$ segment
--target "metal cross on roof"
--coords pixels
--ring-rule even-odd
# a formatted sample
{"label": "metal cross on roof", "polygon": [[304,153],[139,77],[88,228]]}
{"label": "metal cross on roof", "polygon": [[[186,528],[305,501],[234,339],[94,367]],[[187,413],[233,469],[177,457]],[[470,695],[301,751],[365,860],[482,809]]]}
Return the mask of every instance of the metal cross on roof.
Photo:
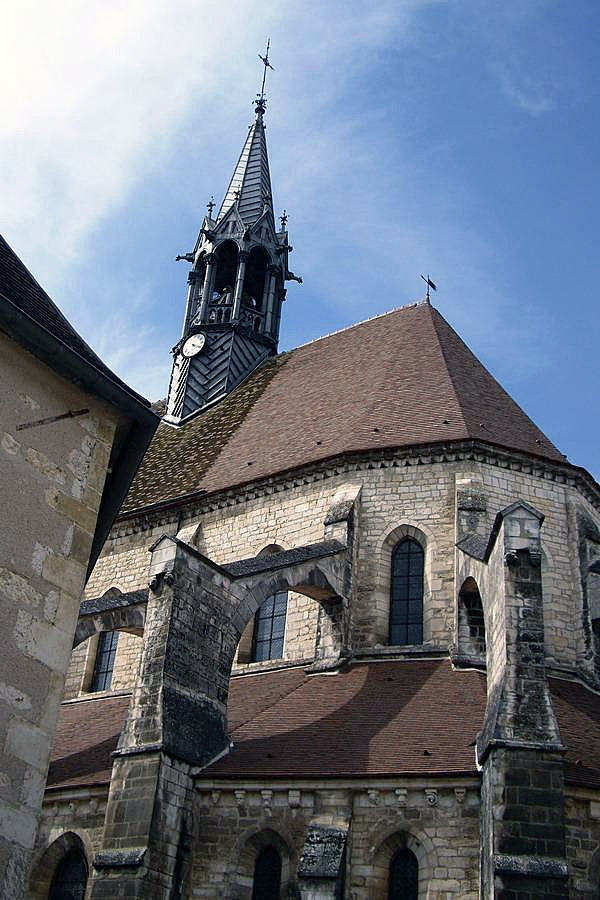
{"label": "metal cross on roof", "polygon": [[427,287],[426,298],[427,302],[430,302],[430,288],[437,292],[437,287],[435,283],[430,279],[429,274],[425,278],[425,276],[421,274],[421,278],[426,282]]}
{"label": "metal cross on roof", "polygon": [[284,208],[282,216],[280,216],[281,228],[282,231],[285,230],[286,224],[287,226],[288,216],[286,211]]}
{"label": "metal cross on roof", "polygon": [[215,201],[213,196],[212,195],[207,205],[207,209],[209,218],[212,218],[212,213],[215,206]]}
{"label": "metal cross on roof", "polygon": [[264,66],[263,75],[260,93],[257,95],[258,99],[256,102],[257,111],[264,112],[266,100],[264,94],[266,80],[267,68],[274,70],[274,68],[270,63],[268,56],[270,47],[270,38],[268,38],[265,54],[263,57],[260,53],[258,55]]}

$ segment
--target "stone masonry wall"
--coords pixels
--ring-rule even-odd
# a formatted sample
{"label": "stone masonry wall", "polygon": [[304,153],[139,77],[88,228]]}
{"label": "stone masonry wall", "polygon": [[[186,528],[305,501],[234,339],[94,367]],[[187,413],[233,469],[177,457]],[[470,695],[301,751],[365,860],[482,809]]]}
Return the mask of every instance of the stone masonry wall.
{"label": "stone masonry wall", "polygon": [[41,813],[38,838],[28,892],[28,900],[47,900],[51,882],[59,857],[52,850],[66,833],[74,833],[82,842],[90,871],[95,853],[100,849],[105,815],[108,786],[102,786],[91,789],[85,788],[56,792],[49,792],[45,798]]}
{"label": "stone masonry wall", "polygon": [[[462,462],[403,467],[375,468],[352,473],[352,481],[362,481],[358,595],[352,613],[354,647],[367,649],[387,643],[389,596],[389,542],[400,538],[403,524],[416,530],[426,549],[424,612],[424,643],[446,649],[454,640],[456,593],[461,585],[454,585],[454,512],[456,479],[472,478],[480,482],[488,500],[489,528],[497,512],[519,497],[531,503],[545,515],[542,537],[547,656],[560,664],[575,665],[578,659],[578,638],[582,613],[581,588],[573,568],[578,540],[569,523],[568,507],[583,501],[572,489],[540,476],[481,463]],[[323,522],[335,491],[350,477],[339,475],[310,484],[299,486],[182,520],[180,536],[220,564],[254,555],[273,542],[285,549],[323,539]],[[175,521],[109,540],[86,589],[86,597],[98,596],[114,586],[124,591],[147,586],[148,546],[162,533],[175,533]],[[307,603],[301,615],[310,611]]]}
{"label": "stone masonry wall", "polygon": [[284,786],[269,783],[205,788],[201,782],[196,807],[197,831],[190,897],[212,900],[219,898],[247,900],[251,897],[253,868],[261,833],[276,834],[283,863],[282,896],[292,891],[309,824],[347,829],[346,892],[355,900],[386,900],[388,893],[388,875],[391,859],[398,846],[408,846],[417,856],[423,896],[431,900],[475,900],[478,896],[478,789],[471,781],[457,779],[456,783],[416,782],[363,782],[352,785],[324,784],[315,789],[289,783]]}
{"label": "stone masonry wall", "polygon": [[[35,839],[37,816],[41,805],[51,743],[60,704],[89,556],[118,416],[114,410],[65,380],[0,334],[0,357],[4,374],[0,381],[0,404],[4,413],[0,435],[0,492],[3,502],[4,520],[0,561],[0,630],[3,640],[0,686],[0,896],[20,898]],[[87,409],[87,413],[40,424],[41,420]]]}
{"label": "stone masonry wall", "polygon": [[[70,663],[65,682],[64,700],[69,700],[90,692],[99,639],[99,635],[95,635],[77,646],[72,653]],[[118,640],[111,685],[111,691],[131,690],[134,686],[142,651],[143,637],[125,632],[119,632]]]}

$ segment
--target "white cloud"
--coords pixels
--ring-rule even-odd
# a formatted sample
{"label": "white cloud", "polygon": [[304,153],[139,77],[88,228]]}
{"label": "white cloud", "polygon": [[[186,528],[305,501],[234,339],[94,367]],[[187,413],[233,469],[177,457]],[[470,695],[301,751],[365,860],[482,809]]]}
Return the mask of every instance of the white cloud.
{"label": "white cloud", "polygon": [[[100,5],[71,0],[6,0],[0,9],[0,52],[7,77],[0,93],[1,229],[97,351],[133,386],[150,397],[164,396],[168,378],[170,334],[155,324],[157,298],[144,273],[144,259],[134,259],[119,280],[111,273],[100,283],[81,282],[99,233],[128,204],[137,184],[175,165],[172,146],[187,133],[198,161],[213,154],[224,182],[186,171],[182,192],[164,201],[192,205],[199,220],[205,196],[189,190],[190,178],[207,194],[223,188],[243,136],[249,101],[260,74],[257,56],[267,34],[272,37],[273,80],[269,116],[278,139],[271,149],[276,200],[292,205],[291,234],[298,247],[292,264],[337,316],[354,320],[419,296],[419,272],[430,268],[456,310],[455,321],[472,319],[473,307],[457,295],[467,282],[488,310],[488,320],[508,303],[488,277],[497,260],[488,246],[466,226],[468,197],[464,187],[440,182],[437,190],[396,131],[386,137],[385,109],[368,110],[352,103],[352,89],[369,81],[386,51],[397,53],[420,42],[420,13],[444,0],[383,0],[369,9],[357,0],[340,3],[234,0],[219,5],[195,0],[106,0]],[[182,271],[180,295],[169,300],[177,323],[183,311],[185,283]],[[198,110],[210,105],[210,119],[199,128]],[[519,103],[536,101],[524,92]]]}
{"label": "white cloud", "polygon": [[553,99],[535,85],[531,78],[525,79],[524,84],[518,84],[516,79],[504,65],[497,64],[491,67],[498,80],[506,97],[514,106],[531,115],[535,116],[552,111],[555,106]]}

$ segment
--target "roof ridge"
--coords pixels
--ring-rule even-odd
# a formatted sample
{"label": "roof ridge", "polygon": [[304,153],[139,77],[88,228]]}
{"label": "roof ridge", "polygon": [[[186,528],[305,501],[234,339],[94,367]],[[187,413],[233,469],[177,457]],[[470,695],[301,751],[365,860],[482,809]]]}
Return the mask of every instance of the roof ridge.
{"label": "roof ridge", "polygon": [[462,417],[465,428],[469,430],[469,424],[467,420],[466,412],[464,407],[458,390],[453,377],[442,339],[437,326],[436,316],[433,315],[433,311],[449,325],[438,310],[434,307],[430,307],[432,310],[431,319],[432,323],[439,347],[455,398]]}
{"label": "roof ridge", "polygon": [[350,331],[355,328],[365,325],[375,320],[384,318],[398,312],[405,310],[419,307],[429,305],[426,300],[420,300],[410,303],[401,305],[381,313],[376,314],[367,318],[330,332],[300,344],[288,351],[282,352],[293,352],[339,334]]}

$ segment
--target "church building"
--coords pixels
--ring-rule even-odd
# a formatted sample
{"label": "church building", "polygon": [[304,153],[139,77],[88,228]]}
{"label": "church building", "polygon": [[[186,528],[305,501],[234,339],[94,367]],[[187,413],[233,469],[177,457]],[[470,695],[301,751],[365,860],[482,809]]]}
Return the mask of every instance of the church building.
{"label": "church building", "polygon": [[569,462],[487,371],[427,297],[281,354],[277,349],[290,272],[287,220],[275,218],[265,132],[266,103],[263,92],[220,209],[210,203],[189,262],[187,298],[163,418],[86,587],[53,752],[29,894],[31,900],[143,898],[147,900],[451,900],[589,900],[600,897],[600,487],[587,471]]}

